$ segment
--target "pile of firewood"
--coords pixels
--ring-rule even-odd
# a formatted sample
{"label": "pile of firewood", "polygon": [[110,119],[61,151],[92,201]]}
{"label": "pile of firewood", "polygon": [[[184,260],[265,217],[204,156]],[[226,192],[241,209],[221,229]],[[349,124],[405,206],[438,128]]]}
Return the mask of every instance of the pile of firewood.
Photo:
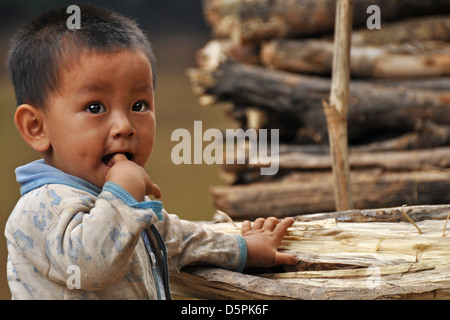
{"label": "pile of firewood", "polygon": [[[251,219],[261,216],[292,216],[309,213],[335,211],[335,206],[326,121],[322,101],[327,100],[330,92],[335,8],[336,0],[204,0],[205,17],[212,29],[212,39],[197,53],[198,68],[188,70],[189,77],[201,104],[207,106],[225,102],[230,104],[229,115],[244,129],[279,129],[279,169],[277,175],[261,176],[260,169],[263,164],[226,164],[222,166],[223,175],[229,185],[211,188],[215,206],[235,219]],[[383,208],[402,205],[433,204],[450,204],[450,0],[406,0],[400,1],[378,0],[354,0],[354,9],[351,57],[351,77],[348,116],[348,139],[350,150],[351,183],[355,208]],[[366,11],[371,4],[380,7],[381,29],[368,29],[366,22],[370,15]]]}

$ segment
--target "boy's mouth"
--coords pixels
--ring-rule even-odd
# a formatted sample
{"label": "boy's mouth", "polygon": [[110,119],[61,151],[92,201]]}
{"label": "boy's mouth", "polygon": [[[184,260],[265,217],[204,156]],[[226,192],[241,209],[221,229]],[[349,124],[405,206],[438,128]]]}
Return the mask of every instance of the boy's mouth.
{"label": "boy's mouth", "polygon": [[124,154],[127,158],[128,160],[132,161],[133,157],[133,154],[128,152],[113,152],[115,153],[111,153],[102,157],[102,162],[109,167],[113,166],[112,165],[111,161],[114,156],[115,155],[119,153]]}

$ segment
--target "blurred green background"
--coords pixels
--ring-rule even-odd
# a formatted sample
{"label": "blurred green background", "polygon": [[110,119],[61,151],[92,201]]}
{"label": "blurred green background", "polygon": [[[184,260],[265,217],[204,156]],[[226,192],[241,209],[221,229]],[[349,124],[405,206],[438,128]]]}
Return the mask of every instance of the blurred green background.
{"label": "blurred green background", "polygon": [[87,3],[105,7],[135,19],[154,44],[158,62],[158,83],[156,91],[157,135],[155,147],[146,168],[154,182],[160,186],[163,194],[162,200],[167,211],[189,220],[210,220],[215,211],[208,190],[210,186],[222,184],[218,172],[218,167],[214,165],[173,165],[170,155],[172,148],[178,143],[170,141],[171,133],[178,128],[187,128],[192,134],[194,120],[203,120],[203,130],[210,128],[234,128],[235,124],[226,119],[225,112],[226,105],[207,109],[199,106],[197,98],[192,92],[190,83],[185,73],[186,69],[195,66],[195,53],[210,39],[210,31],[203,17],[201,0],[130,0],[126,1],[108,0],[87,1],[27,0],[0,0],[0,131],[0,143],[2,154],[0,158],[0,227],[1,231],[0,244],[0,299],[11,299],[6,279],[6,242],[3,231],[8,217],[19,197],[19,186],[15,180],[14,168],[41,157],[23,142],[14,125],[13,118],[16,104],[13,89],[7,76],[6,61],[10,36],[20,24],[41,12],[62,6]]}

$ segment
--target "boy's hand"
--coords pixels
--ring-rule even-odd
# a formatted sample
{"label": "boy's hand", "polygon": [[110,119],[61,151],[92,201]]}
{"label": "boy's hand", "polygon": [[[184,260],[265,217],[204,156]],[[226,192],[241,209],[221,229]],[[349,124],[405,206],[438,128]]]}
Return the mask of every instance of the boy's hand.
{"label": "boy's hand", "polygon": [[245,221],[242,225],[242,234],[247,243],[247,247],[248,253],[246,267],[269,267],[282,264],[289,265],[293,265],[297,264],[299,260],[298,257],[292,254],[278,252],[278,248],[286,231],[294,222],[294,218],[286,218],[280,222],[277,218],[271,217],[267,219],[261,218],[256,219],[252,227],[250,221]]}
{"label": "boy's hand", "polygon": [[106,177],[106,181],[110,181],[116,183],[126,190],[139,202],[144,201],[146,195],[153,195],[157,198],[161,198],[161,192],[158,186],[152,182],[150,178],[143,168],[137,164],[127,159],[125,155],[120,153],[116,153],[111,160],[112,165]]}

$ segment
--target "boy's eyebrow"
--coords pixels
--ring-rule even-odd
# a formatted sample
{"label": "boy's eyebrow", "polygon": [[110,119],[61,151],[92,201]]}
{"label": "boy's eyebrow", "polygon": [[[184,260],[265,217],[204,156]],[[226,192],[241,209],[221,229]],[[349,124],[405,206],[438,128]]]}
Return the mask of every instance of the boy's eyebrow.
{"label": "boy's eyebrow", "polygon": [[113,90],[112,86],[110,84],[104,83],[87,83],[89,84],[85,84],[81,90],[81,92],[82,94],[87,93],[103,93],[108,92]]}
{"label": "boy's eyebrow", "polygon": [[[83,94],[88,93],[102,93],[109,92],[113,90],[113,86],[107,83],[89,83],[84,85],[80,92],[81,93]],[[132,92],[144,92],[153,93],[153,88],[151,85],[145,84],[139,84],[137,85],[132,87]]]}
{"label": "boy's eyebrow", "polygon": [[132,92],[153,92],[153,87],[150,85],[143,83],[145,84],[141,84],[134,86],[133,85]]}

